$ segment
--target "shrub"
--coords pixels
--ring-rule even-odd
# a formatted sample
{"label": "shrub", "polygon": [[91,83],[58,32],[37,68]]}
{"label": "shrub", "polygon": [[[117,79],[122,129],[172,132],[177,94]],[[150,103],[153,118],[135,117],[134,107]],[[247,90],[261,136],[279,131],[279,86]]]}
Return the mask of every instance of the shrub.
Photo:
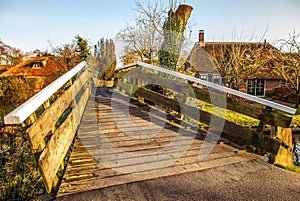
{"label": "shrub", "polygon": [[30,149],[29,144],[23,133],[20,128],[16,127],[6,127],[1,129],[0,138],[0,200],[29,200],[45,193],[45,190],[43,185],[42,178],[38,170],[35,158]]}

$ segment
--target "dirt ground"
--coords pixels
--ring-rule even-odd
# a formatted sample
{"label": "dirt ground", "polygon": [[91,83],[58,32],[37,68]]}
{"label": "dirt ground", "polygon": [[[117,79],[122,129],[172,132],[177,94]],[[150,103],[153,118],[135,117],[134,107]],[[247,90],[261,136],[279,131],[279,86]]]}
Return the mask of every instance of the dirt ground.
{"label": "dirt ground", "polygon": [[267,163],[260,159],[251,160],[204,170],[150,180],[105,188],[67,196],[58,198],[57,201],[75,200],[73,201],[85,200],[89,201],[108,200],[114,201],[121,200],[198,200],[275,200],[299,200],[300,192],[300,174],[292,172],[279,168]]}

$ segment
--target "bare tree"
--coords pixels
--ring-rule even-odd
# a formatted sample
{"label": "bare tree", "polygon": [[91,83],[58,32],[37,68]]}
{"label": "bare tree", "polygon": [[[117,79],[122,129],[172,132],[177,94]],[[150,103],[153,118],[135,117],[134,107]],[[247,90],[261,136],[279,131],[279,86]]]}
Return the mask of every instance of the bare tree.
{"label": "bare tree", "polygon": [[[148,1],[147,5],[144,5],[140,2],[136,0],[135,3],[136,7],[135,9],[137,16],[134,21],[135,25],[128,25],[118,33],[117,38],[125,43],[124,54],[122,57],[122,62],[141,61],[153,64],[157,64],[159,63],[159,51],[163,49],[163,53],[169,52],[177,57],[185,43],[186,36],[184,32],[187,20],[191,10],[181,8],[192,8],[186,5],[181,5],[179,11],[174,12],[178,5],[177,0],[169,0],[169,9],[166,9],[160,0]],[[168,38],[176,39],[172,45],[176,46],[176,51],[172,48],[167,48],[170,46]],[[175,59],[173,63],[177,63],[178,59]],[[172,32],[178,34],[169,34]],[[176,37],[172,36],[176,35]]]}
{"label": "bare tree", "polygon": [[162,42],[162,29],[164,17],[163,5],[160,1],[157,0],[153,1],[148,1],[148,3],[145,7],[140,1],[135,1],[136,6],[135,11],[137,12],[137,16],[135,19],[135,25],[128,25],[123,29],[119,32],[117,38],[123,41],[126,45],[124,49],[124,55],[123,59],[133,61],[131,60],[136,60],[146,62],[152,64],[157,64],[157,54]]}
{"label": "bare tree", "polygon": [[277,68],[275,70],[276,73],[284,78],[291,87],[294,92],[296,99],[295,107],[298,108],[299,106],[300,83],[300,34],[298,34],[294,31],[293,33],[289,34],[289,35],[288,39],[282,39],[278,41],[280,49],[283,53],[276,56],[275,60],[277,64]]}
{"label": "bare tree", "polygon": [[16,65],[22,61],[25,56],[25,54],[20,50],[14,47],[12,47],[6,44],[2,41],[0,39],[0,64],[7,65]]}
{"label": "bare tree", "polygon": [[216,64],[221,75],[223,79],[223,83],[230,88],[234,88],[238,86],[244,78],[246,76],[255,77],[261,74],[265,67],[270,61],[268,55],[272,51],[273,51],[269,44],[265,43],[243,42],[233,42],[229,43],[223,42],[225,43],[219,43],[216,45],[212,44],[208,51],[215,64]]}

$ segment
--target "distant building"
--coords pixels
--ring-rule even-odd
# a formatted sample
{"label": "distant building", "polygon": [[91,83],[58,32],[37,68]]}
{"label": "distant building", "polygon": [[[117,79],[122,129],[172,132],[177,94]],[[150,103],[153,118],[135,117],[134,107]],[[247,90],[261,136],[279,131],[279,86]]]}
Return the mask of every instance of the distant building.
{"label": "distant building", "polygon": [[0,76],[7,77],[13,76],[14,77],[33,78],[36,80],[35,85],[35,91],[38,91],[45,86],[46,86],[62,75],[68,71],[68,68],[64,61],[64,59],[60,57],[50,56],[42,56],[38,57],[32,57],[27,59],[3,73]]}
{"label": "distant building", "polygon": [[265,41],[266,42],[204,42],[204,31],[200,29],[199,36],[199,41],[194,46],[185,64],[185,70],[193,70],[198,78],[219,84],[227,78],[226,76],[221,77],[221,75],[218,69],[217,65],[223,62],[224,58],[230,60],[230,53],[233,51],[250,50],[242,52],[245,56],[245,58],[252,59],[251,55],[251,51],[260,50],[261,57],[264,61],[264,66],[261,66],[253,71],[246,71],[241,73],[239,77],[243,80],[236,86],[232,87],[247,93],[258,96],[273,96],[275,89],[280,87],[286,83],[278,74],[274,73],[274,68],[271,55],[280,53],[279,50],[274,47]]}
{"label": "distant building", "polygon": [[186,61],[184,70],[189,71],[195,72],[195,77],[218,84],[221,84],[222,79],[217,67],[212,60],[210,56],[206,51],[201,44],[197,43],[196,43]]}

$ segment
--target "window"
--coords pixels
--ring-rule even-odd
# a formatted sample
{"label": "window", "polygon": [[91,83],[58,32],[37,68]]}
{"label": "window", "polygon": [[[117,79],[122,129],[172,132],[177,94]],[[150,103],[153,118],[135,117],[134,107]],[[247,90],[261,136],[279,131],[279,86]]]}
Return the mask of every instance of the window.
{"label": "window", "polygon": [[247,93],[252,95],[259,96],[264,96],[264,94],[265,80],[263,79],[250,79],[248,80],[247,81]]}
{"label": "window", "polygon": [[287,81],[285,80],[281,80],[281,84],[280,82],[281,86],[285,86],[287,83]]}
{"label": "window", "polygon": [[213,83],[221,85],[221,81],[222,79],[220,75],[216,74],[214,75],[213,76]]}
{"label": "window", "polygon": [[246,50],[245,55],[248,60],[251,60],[252,58],[251,54],[248,50],[247,52]]}
{"label": "window", "polygon": [[203,80],[208,81],[208,75],[206,74],[199,74],[199,78]]}
{"label": "window", "polygon": [[253,95],[255,95],[255,92],[256,80],[248,80],[247,83],[247,93]]}
{"label": "window", "polygon": [[32,64],[32,68],[39,68],[43,67],[42,63],[40,62],[35,62],[33,63]]}

